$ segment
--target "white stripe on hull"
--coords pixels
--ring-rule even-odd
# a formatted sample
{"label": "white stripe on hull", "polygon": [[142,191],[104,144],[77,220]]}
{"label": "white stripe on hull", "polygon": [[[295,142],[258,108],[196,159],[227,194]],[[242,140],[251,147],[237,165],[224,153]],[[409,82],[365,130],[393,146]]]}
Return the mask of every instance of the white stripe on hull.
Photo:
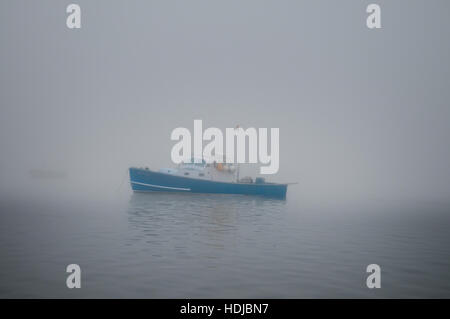
{"label": "white stripe on hull", "polygon": [[132,184],[134,184],[146,186],[152,187],[165,189],[180,190],[184,191],[188,191],[192,190],[190,188],[186,188],[170,187],[158,185],[149,184],[137,182],[131,181]]}

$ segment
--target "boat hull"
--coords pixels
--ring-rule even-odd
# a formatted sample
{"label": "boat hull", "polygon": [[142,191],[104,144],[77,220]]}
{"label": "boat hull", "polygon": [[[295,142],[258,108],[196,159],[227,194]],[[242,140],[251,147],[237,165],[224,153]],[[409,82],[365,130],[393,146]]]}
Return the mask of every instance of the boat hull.
{"label": "boat hull", "polygon": [[265,183],[234,183],[222,182],[200,179],[191,178],[153,171],[147,169],[133,168],[129,169],[131,187],[133,191],[140,192],[173,192],[196,193],[231,194],[257,195],[278,198],[286,198],[287,184]]}

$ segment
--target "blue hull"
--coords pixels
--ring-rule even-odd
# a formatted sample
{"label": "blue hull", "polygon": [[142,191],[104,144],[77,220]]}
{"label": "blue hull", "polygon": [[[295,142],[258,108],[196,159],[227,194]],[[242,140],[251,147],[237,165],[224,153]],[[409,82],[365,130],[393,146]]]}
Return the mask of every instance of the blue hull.
{"label": "blue hull", "polygon": [[255,183],[232,183],[198,179],[151,171],[146,169],[130,168],[129,170],[131,187],[133,191],[150,192],[174,192],[197,193],[233,194],[255,195],[259,195],[284,199],[286,196],[287,184],[263,183],[259,184]]}

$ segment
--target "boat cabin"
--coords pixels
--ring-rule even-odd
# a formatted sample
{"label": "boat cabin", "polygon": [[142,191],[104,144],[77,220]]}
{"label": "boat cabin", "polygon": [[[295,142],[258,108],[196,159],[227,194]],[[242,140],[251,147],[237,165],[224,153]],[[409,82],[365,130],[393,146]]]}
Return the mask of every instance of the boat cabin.
{"label": "boat cabin", "polygon": [[199,163],[195,163],[192,159],[191,162],[183,163],[179,164],[176,169],[172,168],[164,168],[159,170],[160,172],[168,174],[172,174],[185,177],[199,179],[204,179],[216,181],[227,182],[236,182],[238,179],[238,170],[235,164],[229,163],[219,163],[215,161],[208,163],[203,160]]}

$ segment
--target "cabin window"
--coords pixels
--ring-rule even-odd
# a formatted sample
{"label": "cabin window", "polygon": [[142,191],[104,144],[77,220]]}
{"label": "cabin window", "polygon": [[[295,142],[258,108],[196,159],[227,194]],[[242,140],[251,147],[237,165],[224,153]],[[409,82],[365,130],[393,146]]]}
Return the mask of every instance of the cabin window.
{"label": "cabin window", "polygon": [[185,176],[189,175],[189,172],[185,172],[184,175],[187,175]]}
{"label": "cabin window", "polygon": [[199,176],[204,176],[204,173],[199,173]]}

